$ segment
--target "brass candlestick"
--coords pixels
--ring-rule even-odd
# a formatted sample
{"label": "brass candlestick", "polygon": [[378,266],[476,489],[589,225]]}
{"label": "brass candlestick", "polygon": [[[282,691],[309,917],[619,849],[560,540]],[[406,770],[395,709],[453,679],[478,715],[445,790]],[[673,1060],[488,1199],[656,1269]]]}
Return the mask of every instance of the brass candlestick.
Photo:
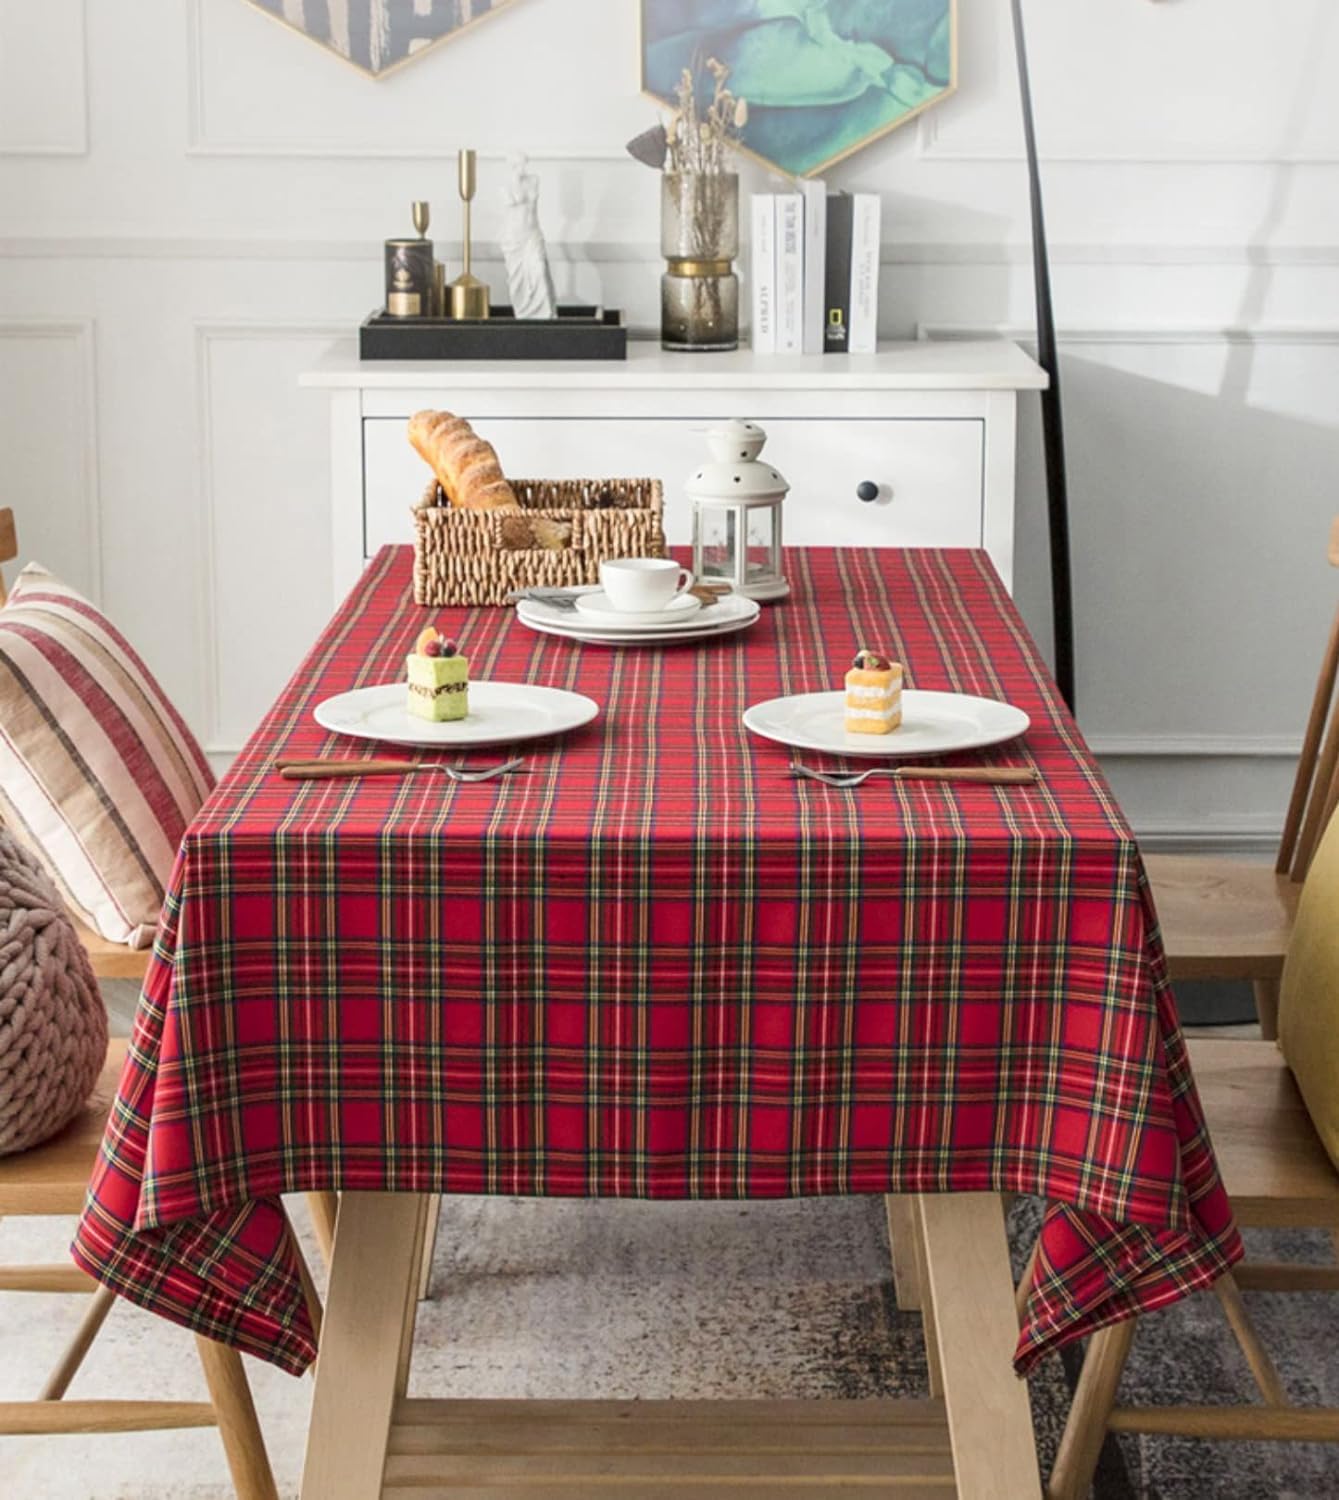
{"label": "brass candlestick", "polygon": [[471,204],[476,188],[476,156],[473,150],[466,149],[459,152],[458,163],[459,191],[463,207],[463,272],[449,285],[451,318],[475,320],[488,319],[490,312],[489,286],[471,274]]}
{"label": "brass candlestick", "polygon": [[426,238],[427,231],[430,226],[430,205],[427,201],[417,200],[412,203],[412,221],[420,239]]}

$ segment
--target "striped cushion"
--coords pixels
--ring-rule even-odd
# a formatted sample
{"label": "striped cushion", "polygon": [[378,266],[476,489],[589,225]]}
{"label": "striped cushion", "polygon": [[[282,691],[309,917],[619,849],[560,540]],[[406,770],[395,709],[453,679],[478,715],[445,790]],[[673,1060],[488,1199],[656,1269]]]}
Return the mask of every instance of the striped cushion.
{"label": "striped cushion", "polygon": [[150,945],[181,835],[213,785],[213,776],[199,744],[127,641],[93,605],[36,564],[22,571],[8,602],[0,611],[0,821],[40,856],[76,914],[105,937],[137,948]]}

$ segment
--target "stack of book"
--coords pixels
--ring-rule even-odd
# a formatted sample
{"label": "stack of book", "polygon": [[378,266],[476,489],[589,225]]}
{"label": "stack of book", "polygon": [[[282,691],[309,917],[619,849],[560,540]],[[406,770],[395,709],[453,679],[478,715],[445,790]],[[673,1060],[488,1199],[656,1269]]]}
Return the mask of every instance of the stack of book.
{"label": "stack of book", "polygon": [[756,352],[772,354],[871,353],[876,349],[880,227],[880,197],[872,193],[828,194],[822,182],[800,182],[795,192],[753,195],[751,207],[752,253],[752,347]]}

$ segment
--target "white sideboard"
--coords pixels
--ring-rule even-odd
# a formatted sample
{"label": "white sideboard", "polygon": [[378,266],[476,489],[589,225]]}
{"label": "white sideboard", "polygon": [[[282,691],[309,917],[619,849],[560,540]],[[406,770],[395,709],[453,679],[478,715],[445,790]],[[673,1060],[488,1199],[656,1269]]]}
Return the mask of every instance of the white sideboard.
{"label": "white sideboard", "polygon": [[1045,372],[1014,344],[998,341],[888,344],[871,356],[757,357],[748,352],[696,356],[663,352],[653,343],[631,343],[627,362],[361,363],[351,342],[337,344],[300,379],[304,386],[328,389],[331,401],[334,587],[341,597],[380,545],[412,538],[409,512],[431,476],[404,436],[407,418],[421,408],[448,409],[466,417],[496,446],[506,473],[521,478],[652,476],[664,481],[668,541],[687,542],[691,515],[681,484],[705,454],[705,427],[730,415],[760,420],[768,430],[767,458],[790,480],[784,535],[792,545],[985,546],[1006,584],[1012,586],[1017,391],[1044,388]]}

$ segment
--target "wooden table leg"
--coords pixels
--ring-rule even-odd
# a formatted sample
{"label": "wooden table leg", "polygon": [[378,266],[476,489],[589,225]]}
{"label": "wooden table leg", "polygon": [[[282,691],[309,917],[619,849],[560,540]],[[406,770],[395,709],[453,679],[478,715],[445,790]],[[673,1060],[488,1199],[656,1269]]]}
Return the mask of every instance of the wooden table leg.
{"label": "wooden table leg", "polygon": [[306,1194],[306,1199],[318,1245],[327,1269],[331,1260],[338,1212],[339,1194],[333,1191],[313,1191]]}
{"label": "wooden table leg", "polygon": [[431,1292],[431,1279],[442,1200],[440,1196],[433,1195],[426,1209],[421,1266],[418,1281],[418,1292],[419,1300],[429,1300]]}
{"label": "wooden table leg", "polygon": [[933,1301],[926,1288],[928,1283],[924,1234],[924,1221],[919,1200],[915,1198],[906,1198],[912,1209],[910,1225],[915,1261],[916,1284],[920,1297],[923,1336],[925,1345],[929,1394],[934,1400],[943,1398],[943,1381],[939,1350],[939,1339]]}
{"label": "wooden table leg", "polygon": [[340,1202],[301,1491],[302,1500],[376,1500],[380,1496],[386,1449],[398,1384],[408,1363],[402,1352],[411,1340],[417,1301],[416,1273],[423,1242],[424,1197],[410,1194],[344,1192]]}
{"label": "wooden table leg", "polygon": [[919,1275],[919,1225],[916,1215],[914,1198],[908,1195],[886,1195],[885,1202],[896,1302],[899,1309],[905,1311],[921,1311],[922,1299]]}
{"label": "wooden table leg", "polygon": [[921,1198],[926,1280],[922,1293],[932,1304],[959,1500],[1040,1500],[1041,1486],[1026,1384],[1013,1373],[1012,1356],[1019,1336],[1002,1203],[996,1193],[927,1195]]}

